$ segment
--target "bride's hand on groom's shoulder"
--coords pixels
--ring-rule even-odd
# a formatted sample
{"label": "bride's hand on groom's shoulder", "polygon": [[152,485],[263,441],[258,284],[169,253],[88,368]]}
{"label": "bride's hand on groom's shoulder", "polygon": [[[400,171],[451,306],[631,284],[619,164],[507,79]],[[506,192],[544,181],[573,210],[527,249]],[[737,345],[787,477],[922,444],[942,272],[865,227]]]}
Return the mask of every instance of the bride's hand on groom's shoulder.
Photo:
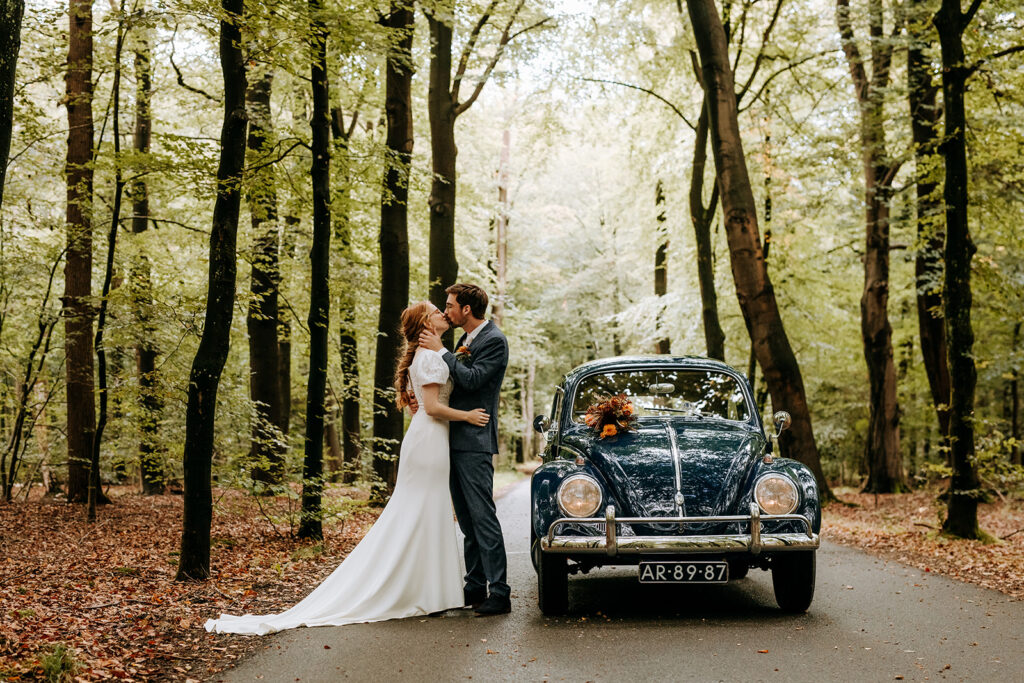
{"label": "bride's hand on groom's shoulder", "polygon": [[423,348],[426,348],[435,351],[440,351],[443,349],[443,345],[439,336],[433,332],[428,330],[425,330],[420,333],[418,345]]}

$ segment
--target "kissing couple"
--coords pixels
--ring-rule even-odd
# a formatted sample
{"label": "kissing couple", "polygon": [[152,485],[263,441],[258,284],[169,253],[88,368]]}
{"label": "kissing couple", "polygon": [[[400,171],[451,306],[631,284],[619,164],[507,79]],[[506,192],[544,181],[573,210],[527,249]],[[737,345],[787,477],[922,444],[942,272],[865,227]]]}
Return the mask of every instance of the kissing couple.
{"label": "kissing couple", "polygon": [[[493,499],[493,454],[497,452],[497,414],[500,389],[509,356],[507,339],[494,323],[484,318],[489,298],[482,288],[468,283],[448,286],[445,312],[426,301],[411,305],[401,313],[403,347],[395,373],[396,402],[400,408],[411,407],[414,413],[401,445],[395,490],[376,523],[330,576],[298,604],[281,614],[232,616],[224,614],[205,623],[206,630],[221,633],[266,634],[291,628],[350,624],[424,615],[471,605],[481,617],[511,612],[504,543]],[[454,353],[444,348],[439,336],[453,326],[464,329]],[[454,517],[464,533],[464,562],[459,550]]]}

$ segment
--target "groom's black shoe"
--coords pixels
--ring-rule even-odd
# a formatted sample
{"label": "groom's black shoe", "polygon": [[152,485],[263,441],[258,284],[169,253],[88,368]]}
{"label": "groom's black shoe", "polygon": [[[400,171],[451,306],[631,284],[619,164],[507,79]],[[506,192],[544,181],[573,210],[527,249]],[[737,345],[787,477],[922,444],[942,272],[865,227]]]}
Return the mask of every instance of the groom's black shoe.
{"label": "groom's black shoe", "polygon": [[474,589],[464,588],[464,604],[475,609],[481,606],[487,598],[486,589]]}
{"label": "groom's black shoe", "polygon": [[487,599],[482,602],[479,607],[475,607],[476,614],[480,616],[487,616],[511,613],[511,606],[510,597],[490,595]]}

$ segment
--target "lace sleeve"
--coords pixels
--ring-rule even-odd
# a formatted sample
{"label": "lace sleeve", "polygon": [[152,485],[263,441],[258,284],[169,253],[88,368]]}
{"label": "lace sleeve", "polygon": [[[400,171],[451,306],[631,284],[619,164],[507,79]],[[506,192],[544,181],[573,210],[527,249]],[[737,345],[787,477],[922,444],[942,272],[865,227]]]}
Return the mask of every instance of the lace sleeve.
{"label": "lace sleeve", "polygon": [[449,369],[447,365],[438,353],[431,351],[425,351],[421,355],[417,374],[421,385],[436,384],[444,384],[447,380],[449,376]]}

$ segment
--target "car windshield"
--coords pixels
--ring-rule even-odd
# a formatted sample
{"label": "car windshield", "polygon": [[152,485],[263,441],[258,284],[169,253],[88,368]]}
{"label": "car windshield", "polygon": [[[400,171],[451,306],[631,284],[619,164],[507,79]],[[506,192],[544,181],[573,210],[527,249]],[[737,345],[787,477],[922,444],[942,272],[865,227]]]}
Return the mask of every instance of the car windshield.
{"label": "car windshield", "polygon": [[716,371],[689,369],[655,369],[651,370],[618,370],[586,376],[578,385],[573,403],[573,420],[581,422],[589,407],[611,396],[623,395],[631,401],[638,417],[679,415],[697,418],[719,418],[737,421],[748,421],[751,414],[746,397],[737,379],[727,374]]}

